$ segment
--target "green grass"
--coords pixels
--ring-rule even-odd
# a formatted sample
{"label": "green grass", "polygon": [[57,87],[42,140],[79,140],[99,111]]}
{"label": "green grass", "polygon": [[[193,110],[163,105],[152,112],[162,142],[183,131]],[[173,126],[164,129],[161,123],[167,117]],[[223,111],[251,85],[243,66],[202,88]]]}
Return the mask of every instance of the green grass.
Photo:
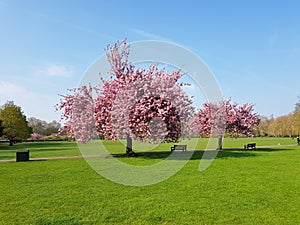
{"label": "green grass", "polygon": [[28,143],[30,142],[25,142],[23,143],[18,143],[13,146],[8,146],[8,143],[0,143],[0,160],[13,159],[15,158],[15,152],[18,150],[30,150],[30,157],[33,158],[47,157],[66,156],[71,156],[80,155],[80,151],[79,151],[76,143],[74,142],[34,142]]}
{"label": "green grass", "polygon": [[[0,143],[0,160],[13,159],[15,158],[15,152],[18,150],[30,150],[30,157],[33,158],[54,157],[61,156],[77,156],[81,154],[76,143],[74,142],[33,142],[29,143],[23,142],[25,143],[18,143],[11,147],[6,143]],[[269,146],[284,145],[295,144],[297,141],[290,138],[237,138],[239,139],[231,138],[225,138],[223,142],[223,148],[243,148],[244,145],[248,143],[253,142],[257,143],[257,146]],[[155,145],[141,142],[133,142],[133,147],[135,151],[155,151],[153,152],[162,151],[169,151],[173,143],[164,143],[159,145]],[[124,145],[124,141],[103,141],[103,145],[106,147],[109,152],[113,154],[117,154],[124,153],[125,149]],[[197,139],[197,143],[195,143],[195,140],[190,141],[188,140],[183,140],[183,143],[187,144],[189,150],[205,150],[208,140],[204,138],[202,139]],[[196,144],[196,148],[192,149],[189,144],[189,142],[193,142],[193,144]]]}
{"label": "green grass", "polygon": [[[258,149],[254,151],[221,151],[208,169],[202,172],[198,170],[200,159],[203,152],[197,151],[187,165],[175,175],[168,179],[155,185],[142,187],[133,187],[117,184],[105,179],[88,166],[84,159],[69,159],[65,160],[0,163],[0,224],[300,224],[300,146],[281,146],[295,144],[295,140],[289,139],[225,139],[224,147],[230,148],[234,147],[241,148],[245,143],[255,142],[261,146],[275,145],[275,147]],[[36,149],[36,154],[47,156],[66,154],[74,155],[79,153],[75,143],[45,143],[45,154],[42,154],[43,145],[23,143],[15,146],[13,150],[0,145],[1,156],[5,156],[2,151],[15,151],[18,147],[23,149],[24,145],[29,149]],[[127,163],[139,165],[147,165],[151,162],[157,162],[164,158],[165,154],[155,153],[134,158],[121,158]],[[117,142],[107,142],[115,152],[123,150]]]}

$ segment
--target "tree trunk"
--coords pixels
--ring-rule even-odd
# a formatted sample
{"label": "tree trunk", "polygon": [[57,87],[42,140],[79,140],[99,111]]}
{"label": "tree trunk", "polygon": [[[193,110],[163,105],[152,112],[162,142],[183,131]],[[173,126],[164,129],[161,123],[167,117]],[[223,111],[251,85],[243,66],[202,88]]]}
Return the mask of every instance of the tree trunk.
{"label": "tree trunk", "polygon": [[13,146],[14,142],[14,140],[13,139],[9,139],[9,146]]}
{"label": "tree trunk", "polygon": [[126,155],[132,157],[136,156],[136,154],[137,153],[133,152],[132,147],[132,139],[129,134],[128,136],[127,134],[127,142],[126,151]]}
{"label": "tree trunk", "polygon": [[218,139],[218,150],[222,150],[222,145],[223,137],[221,134]]}

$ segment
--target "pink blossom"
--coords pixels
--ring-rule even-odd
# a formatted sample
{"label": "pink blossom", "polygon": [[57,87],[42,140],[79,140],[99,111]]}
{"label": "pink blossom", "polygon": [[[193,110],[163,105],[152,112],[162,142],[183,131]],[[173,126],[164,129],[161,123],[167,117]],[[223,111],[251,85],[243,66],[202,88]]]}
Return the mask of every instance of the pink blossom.
{"label": "pink blossom", "polygon": [[33,140],[38,140],[43,138],[44,136],[43,135],[34,133],[35,134],[31,134],[31,137],[28,139]]}
{"label": "pink blossom", "polygon": [[[63,96],[61,101],[56,108],[63,111],[62,118],[68,122],[62,127],[62,130],[67,130],[70,135],[76,138],[77,142],[87,142],[96,134],[107,139],[118,140],[116,139],[125,138],[127,134],[134,138],[146,141],[176,141],[188,134],[188,129],[189,121],[194,115],[194,109],[192,106],[192,102],[182,89],[183,83],[176,83],[185,74],[180,70],[176,70],[169,72],[164,69],[159,69],[156,64],[150,65],[148,70],[136,68],[128,62],[129,46],[125,41],[111,45],[106,48],[106,56],[111,66],[110,73],[111,80],[105,80],[101,79],[102,84],[102,88],[85,86],[71,90],[72,94]],[[93,89],[98,91],[98,96],[94,100],[92,96]]]}
{"label": "pink blossom", "polygon": [[248,136],[253,136],[253,127],[259,124],[260,121],[259,116],[255,113],[253,113],[254,105],[247,103],[240,106],[236,103],[231,103],[230,100],[225,100],[220,103],[206,103],[203,105],[203,109],[200,109],[197,114],[198,120],[194,120],[193,123],[194,129],[198,129],[200,135],[205,136],[210,136],[213,126],[215,133],[212,135],[217,136],[223,135],[224,132],[234,135],[242,134]]}

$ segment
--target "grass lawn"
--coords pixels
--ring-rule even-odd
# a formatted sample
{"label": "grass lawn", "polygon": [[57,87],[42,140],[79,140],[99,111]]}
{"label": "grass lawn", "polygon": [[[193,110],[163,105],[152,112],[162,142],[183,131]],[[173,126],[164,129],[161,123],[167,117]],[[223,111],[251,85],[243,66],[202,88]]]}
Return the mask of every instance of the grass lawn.
{"label": "grass lawn", "polygon": [[[110,181],[97,174],[83,159],[72,159],[49,161],[14,162],[0,163],[0,224],[300,224],[300,146],[283,146],[295,144],[296,140],[273,138],[257,138],[255,139],[224,139],[224,148],[242,148],[245,143],[256,142],[258,146],[275,146],[251,151],[220,151],[218,155],[209,168],[202,172],[198,170],[202,151],[197,151],[185,167],[172,177],[156,185],[141,187],[124,186]],[[0,159],[12,158],[16,149],[30,149],[32,157],[46,157],[81,154],[74,142],[56,143],[22,143],[10,148],[0,143]],[[159,162],[164,156],[154,158],[155,154],[133,158],[120,159],[130,164],[146,165]],[[105,142],[111,152],[124,152],[123,146],[117,142]],[[157,149],[167,150],[168,145],[158,147]],[[204,138],[198,145],[205,145]]]}
{"label": "grass lawn", "polygon": [[26,142],[22,143],[18,143],[13,146],[8,146],[8,143],[0,143],[0,160],[13,159],[15,158],[15,152],[18,150],[30,150],[30,157],[33,158],[47,157],[66,156],[71,156],[80,155],[80,152],[75,142]]}
{"label": "grass lawn", "polygon": [[[0,160],[13,159],[15,158],[15,152],[18,150],[30,150],[30,158],[56,157],[61,156],[77,156],[81,154],[75,142],[44,142],[18,143],[11,147],[6,143],[0,143]],[[248,143],[253,142],[257,143],[257,146],[274,146],[294,144],[296,143],[296,139],[286,138],[240,138],[236,139],[232,138],[225,138],[223,142],[223,148],[243,148],[244,145]],[[133,145],[134,151],[169,151],[173,143],[166,143],[156,146],[154,150],[153,150],[153,145],[147,143],[135,142],[134,140]],[[124,153],[125,149],[124,142],[114,141],[103,141],[104,146],[106,147],[108,151],[114,154]],[[204,138],[199,140],[196,146],[197,150],[202,150],[206,147],[208,140]],[[188,150],[195,150],[195,149],[191,149],[188,144]]]}

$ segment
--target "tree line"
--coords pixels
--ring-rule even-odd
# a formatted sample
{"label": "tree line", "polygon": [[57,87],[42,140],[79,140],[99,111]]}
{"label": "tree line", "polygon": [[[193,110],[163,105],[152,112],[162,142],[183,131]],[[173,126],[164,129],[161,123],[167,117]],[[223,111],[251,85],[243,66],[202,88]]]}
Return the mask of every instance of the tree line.
{"label": "tree line", "polygon": [[261,117],[261,121],[255,132],[255,136],[268,137],[266,136],[273,137],[299,137],[300,135],[300,97],[299,95],[298,100],[298,101],[295,105],[295,111],[287,115],[282,116],[275,118],[272,117],[270,118],[265,117]]}

